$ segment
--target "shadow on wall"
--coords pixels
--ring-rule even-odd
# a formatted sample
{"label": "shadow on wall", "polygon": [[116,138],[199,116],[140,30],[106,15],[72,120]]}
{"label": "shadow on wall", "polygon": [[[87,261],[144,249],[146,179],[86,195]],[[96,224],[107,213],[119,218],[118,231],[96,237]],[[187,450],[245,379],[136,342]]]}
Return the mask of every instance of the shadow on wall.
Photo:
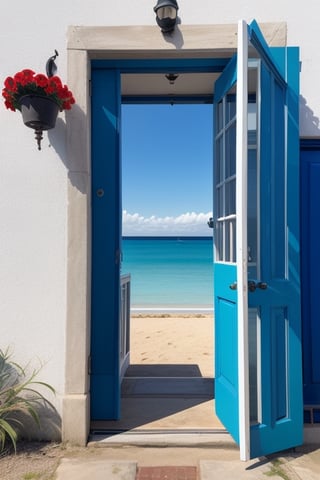
{"label": "shadow on wall", "polygon": [[178,16],[177,19],[177,24],[173,32],[169,33],[164,33],[163,35],[163,39],[168,43],[172,44],[177,50],[182,49],[182,48],[184,44],[184,39],[182,33],[178,27],[178,24],[181,24],[181,20]]}
{"label": "shadow on wall", "polygon": [[68,168],[67,162],[66,149],[66,141],[65,143],[66,135],[66,123],[62,118],[58,117],[56,121],[55,129],[48,130],[48,137],[51,148],[52,146],[66,167]]}
{"label": "shadow on wall", "polygon": [[37,407],[37,412],[39,416],[40,425],[38,427],[33,418],[25,413],[19,413],[16,417],[20,424],[19,429],[19,438],[31,441],[61,441],[61,418],[56,410],[48,405],[40,404]]}
{"label": "shadow on wall", "polygon": [[[55,128],[51,130],[48,130],[48,138],[51,146],[56,152],[67,169],[70,182],[78,191],[84,194],[88,194],[88,167],[80,164],[81,158],[78,165],[76,156],[72,159],[68,158],[66,147],[67,134],[66,123],[62,118],[58,117],[57,119]],[[86,130],[87,126],[86,116],[81,108],[76,103],[70,112],[67,112],[68,117],[68,122],[74,122],[79,138],[87,134]]]}
{"label": "shadow on wall", "polygon": [[320,122],[319,118],[315,116],[313,111],[307,104],[307,100],[300,94],[299,106],[299,110],[300,124],[306,125],[306,131],[308,132],[308,136],[320,136]]}

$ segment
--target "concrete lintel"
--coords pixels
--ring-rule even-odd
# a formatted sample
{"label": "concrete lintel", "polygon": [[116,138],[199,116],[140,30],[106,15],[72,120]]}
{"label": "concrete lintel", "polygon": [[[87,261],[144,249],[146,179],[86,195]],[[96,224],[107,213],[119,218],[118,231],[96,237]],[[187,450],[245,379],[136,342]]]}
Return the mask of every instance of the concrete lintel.
{"label": "concrete lintel", "polygon": [[[205,57],[214,51],[215,56],[233,53],[237,47],[237,24],[218,24],[214,25],[179,25],[171,35],[162,35],[157,26],[117,26],[110,27],[100,26],[92,27],[70,26],[68,32],[68,50],[83,50],[89,52],[91,58],[99,58],[102,51],[104,58],[107,51],[109,58],[125,58],[126,54],[131,58],[141,56],[155,55],[157,52],[157,59],[161,56],[172,56],[181,58],[183,52],[196,54],[201,57]],[[287,41],[287,27],[285,22],[277,22],[275,23],[261,23],[261,28],[267,42],[271,46],[285,46]]]}

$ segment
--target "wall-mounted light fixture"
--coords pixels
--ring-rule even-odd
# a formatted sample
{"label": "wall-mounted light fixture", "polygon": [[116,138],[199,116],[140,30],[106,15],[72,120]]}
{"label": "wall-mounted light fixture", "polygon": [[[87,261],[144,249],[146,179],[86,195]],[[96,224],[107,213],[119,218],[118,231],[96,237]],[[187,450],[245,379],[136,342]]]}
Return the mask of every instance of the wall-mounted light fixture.
{"label": "wall-mounted light fixture", "polygon": [[165,75],[165,76],[169,82],[171,84],[169,85],[174,85],[175,82],[179,76],[179,75],[174,74],[172,73],[168,74]]}
{"label": "wall-mounted light fixture", "polygon": [[156,20],[163,33],[168,33],[174,30],[177,20],[177,15],[178,5],[176,0],[158,0],[157,4],[154,8],[156,15]]}

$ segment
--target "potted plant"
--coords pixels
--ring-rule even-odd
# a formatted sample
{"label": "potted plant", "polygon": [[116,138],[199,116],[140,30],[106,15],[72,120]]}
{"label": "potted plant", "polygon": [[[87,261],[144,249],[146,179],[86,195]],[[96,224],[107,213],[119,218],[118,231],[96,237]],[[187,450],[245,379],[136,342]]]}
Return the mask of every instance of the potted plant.
{"label": "potted plant", "polygon": [[43,130],[47,130],[54,128],[59,111],[69,110],[75,102],[72,92],[68,89],[67,85],[63,85],[61,79],[57,76],[47,76],[41,73],[36,74],[35,72],[29,69],[24,69],[13,76],[5,79],[2,95],[4,98],[6,108],[13,111],[17,110],[21,111],[23,120],[26,126],[33,128],[35,131],[39,151],[41,148],[41,142]]}

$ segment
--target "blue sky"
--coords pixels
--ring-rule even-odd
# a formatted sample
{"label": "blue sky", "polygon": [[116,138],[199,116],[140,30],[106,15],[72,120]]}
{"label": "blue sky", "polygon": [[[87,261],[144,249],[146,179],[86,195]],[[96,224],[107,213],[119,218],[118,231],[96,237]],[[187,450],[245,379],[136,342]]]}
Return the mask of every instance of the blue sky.
{"label": "blue sky", "polygon": [[123,235],[212,235],[206,223],[212,211],[212,105],[122,105],[122,191],[123,213]]}

